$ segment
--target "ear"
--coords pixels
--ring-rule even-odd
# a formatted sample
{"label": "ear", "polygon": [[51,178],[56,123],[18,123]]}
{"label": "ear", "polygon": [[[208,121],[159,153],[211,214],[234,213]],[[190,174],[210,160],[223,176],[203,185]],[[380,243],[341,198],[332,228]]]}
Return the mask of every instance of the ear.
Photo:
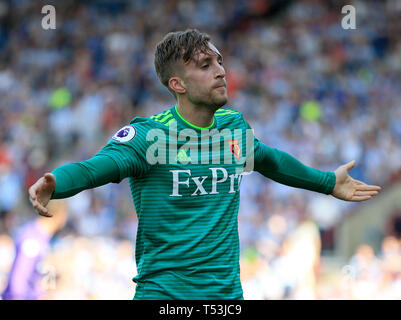
{"label": "ear", "polygon": [[177,93],[178,93],[182,94],[186,92],[186,89],[184,81],[181,78],[177,77],[174,77],[170,78],[168,83],[170,88]]}

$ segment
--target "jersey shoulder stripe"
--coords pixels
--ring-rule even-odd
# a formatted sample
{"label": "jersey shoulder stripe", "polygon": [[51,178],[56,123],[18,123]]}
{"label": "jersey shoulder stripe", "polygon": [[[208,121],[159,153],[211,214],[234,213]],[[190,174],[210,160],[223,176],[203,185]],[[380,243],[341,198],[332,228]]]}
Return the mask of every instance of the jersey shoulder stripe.
{"label": "jersey shoulder stripe", "polygon": [[240,113],[241,112],[232,109],[226,108],[220,108],[222,109],[218,109],[215,113],[215,116],[234,115],[239,115]]}
{"label": "jersey shoulder stripe", "polygon": [[150,118],[144,117],[134,117],[130,122],[130,124],[145,124],[150,122],[149,119]]}
{"label": "jersey shoulder stripe", "polygon": [[169,114],[170,113],[171,113],[170,109],[169,109],[167,110],[166,110],[161,113],[150,116],[150,118],[154,120],[156,119],[160,119],[165,116]]}
{"label": "jersey shoulder stripe", "polygon": [[219,124],[219,125],[226,126],[238,125],[237,121],[242,118],[242,116],[241,112],[232,109],[224,108],[225,109],[220,109],[215,112],[215,116]]}
{"label": "jersey shoulder stripe", "polygon": [[[170,108],[160,113],[153,115],[149,117],[136,117],[131,120],[130,124],[134,124],[145,123],[149,124],[151,127],[155,122],[162,125],[168,127],[171,123],[176,121],[173,114]],[[227,108],[222,108],[215,111],[215,116],[222,120],[227,120],[235,118],[241,117],[241,113],[233,109]]]}
{"label": "jersey shoulder stripe", "polygon": [[136,117],[132,119],[129,124],[137,129],[138,132],[142,132],[142,133],[147,132],[152,129],[158,127],[156,123],[160,123],[159,122],[151,121],[153,120],[149,117]]}
{"label": "jersey shoulder stripe", "polygon": [[176,121],[175,120],[172,113],[170,109],[158,114],[150,116],[150,120],[151,119],[156,122],[162,124],[166,126],[169,126],[172,122]]}

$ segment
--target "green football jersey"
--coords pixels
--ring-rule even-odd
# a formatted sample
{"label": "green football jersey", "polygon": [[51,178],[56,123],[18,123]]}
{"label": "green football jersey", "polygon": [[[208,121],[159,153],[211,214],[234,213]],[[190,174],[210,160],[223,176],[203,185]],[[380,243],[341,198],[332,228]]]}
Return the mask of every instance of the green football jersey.
{"label": "green football jersey", "polygon": [[[130,133],[122,132],[118,138],[118,134],[97,154],[106,154],[114,159],[121,169],[121,176],[129,176],[130,187],[138,218],[138,227],[136,243],[136,258],[138,275],[133,279],[137,284],[135,299],[242,299],[240,279],[238,226],[239,189],[244,161],[238,161],[240,157],[244,158],[246,148],[241,145],[241,139],[246,142],[246,125],[240,112],[228,109],[221,109],[216,112],[213,123],[210,127],[201,129],[190,124],[181,117],[174,106],[161,114],[146,118],[134,118],[126,129]],[[220,132],[224,129],[228,129],[232,136],[225,136]],[[215,134],[220,134],[217,140]]]}
{"label": "green football jersey", "polygon": [[52,199],[69,197],[85,189],[92,188],[111,182],[117,183],[128,177],[138,220],[136,251],[137,276],[133,280],[137,283],[135,299],[243,299],[243,293],[240,281],[238,219],[241,179],[246,172],[256,171],[273,180],[290,186],[330,194],[335,186],[335,173],[309,168],[285,152],[267,146],[254,137],[251,128],[240,112],[225,108],[216,111],[211,127],[199,128],[185,121],[174,106],[162,113],[147,118],[137,117],[128,125],[119,130],[105,146],[91,159],[82,162],[65,165],[54,170],[57,183]]}

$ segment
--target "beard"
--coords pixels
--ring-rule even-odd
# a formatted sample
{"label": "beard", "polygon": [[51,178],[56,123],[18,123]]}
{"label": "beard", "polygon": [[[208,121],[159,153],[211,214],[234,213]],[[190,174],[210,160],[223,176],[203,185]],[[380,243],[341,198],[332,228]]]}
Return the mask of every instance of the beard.
{"label": "beard", "polygon": [[205,107],[211,110],[215,111],[222,107],[226,104],[228,100],[226,91],[225,90],[225,94],[218,93],[216,89],[210,89],[208,92],[204,93],[197,91],[193,92],[191,89],[191,91],[187,91],[187,99],[192,103],[200,107]]}

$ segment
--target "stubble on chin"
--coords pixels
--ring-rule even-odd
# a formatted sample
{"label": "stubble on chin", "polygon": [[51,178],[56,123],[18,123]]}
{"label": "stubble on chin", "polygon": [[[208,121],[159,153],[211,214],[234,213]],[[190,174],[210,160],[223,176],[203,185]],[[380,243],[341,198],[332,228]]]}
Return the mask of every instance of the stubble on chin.
{"label": "stubble on chin", "polygon": [[211,110],[215,111],[224,106],[228,101],[227,91],[225,94],[217,94],[212,90],[207,93],[198,95],[198,98],[196,95],[194,96],[188,93],[187,94],[187,99],[193,103],[195,105],[206,107]]}
{"label": "stubble on chin", "polygon": [[225,95],[221,95],[221,96],[214,99],[214,101],[213,101],[216,108],[216,110],[224,106],[228,101],[228,98],[226,93]]}

